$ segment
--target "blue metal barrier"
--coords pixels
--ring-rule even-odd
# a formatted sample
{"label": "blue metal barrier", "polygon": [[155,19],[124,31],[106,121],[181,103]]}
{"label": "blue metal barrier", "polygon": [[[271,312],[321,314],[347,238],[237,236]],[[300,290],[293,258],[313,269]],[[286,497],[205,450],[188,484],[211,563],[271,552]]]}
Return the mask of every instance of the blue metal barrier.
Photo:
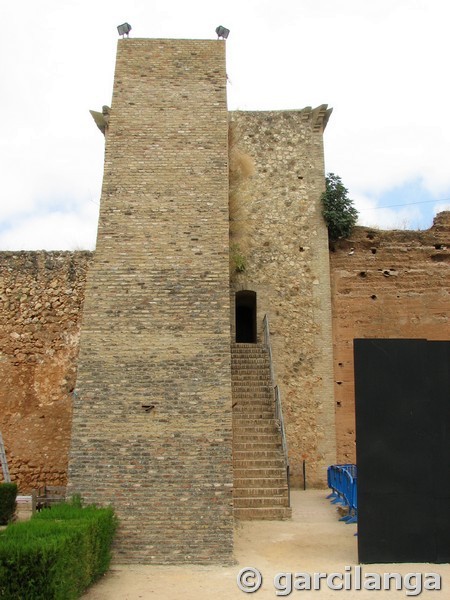
{"label": "blue metal barrier", "polygon": [[327,474],[328,487],[333,491],[326,497],[331,500],[332,504],[339,504],[349,509],[348,514],[339,520],[348,523],[357,523],[357,468],[355,464],[343,464],[341,465],[332,465],[328,467]]}

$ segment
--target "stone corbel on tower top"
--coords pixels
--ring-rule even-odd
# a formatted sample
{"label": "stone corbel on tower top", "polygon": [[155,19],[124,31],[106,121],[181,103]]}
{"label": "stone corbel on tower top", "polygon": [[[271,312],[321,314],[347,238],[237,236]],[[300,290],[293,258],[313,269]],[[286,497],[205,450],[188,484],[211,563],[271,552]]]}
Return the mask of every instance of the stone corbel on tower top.
{"label": "stone corbel on tower top", "polygon": [[112,110],[106,104],[102,108],[102,112],[99,112],[91,110],[89,111],[93,118],[97,126],[104,135],[106,136],[109,125],[110,111]]}

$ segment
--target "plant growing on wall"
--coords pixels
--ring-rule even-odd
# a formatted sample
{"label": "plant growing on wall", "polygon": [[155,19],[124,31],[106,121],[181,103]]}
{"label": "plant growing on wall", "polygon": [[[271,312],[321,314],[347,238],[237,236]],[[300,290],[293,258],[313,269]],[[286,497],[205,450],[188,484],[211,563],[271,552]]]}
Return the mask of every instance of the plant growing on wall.
{"label": "plant growing on wall", "polygon": [[231,262],[233,267],[236,272],[243,272],[246,270],[247,262],[245,256],[243,255],[239,245],[237,244],[231,244],[230,249],[230,254]]}
{"label": "plant growing on wall", "polygon": [[344,186],[340,177],[332,173],[326,174],[326,191],[321,195],[323,215],[328,228],[329,240],[334,241],[340,238],[347,238],[350,234],[358,219],[358,212],[353,205],[353,201],[348,196],[348,190]]}

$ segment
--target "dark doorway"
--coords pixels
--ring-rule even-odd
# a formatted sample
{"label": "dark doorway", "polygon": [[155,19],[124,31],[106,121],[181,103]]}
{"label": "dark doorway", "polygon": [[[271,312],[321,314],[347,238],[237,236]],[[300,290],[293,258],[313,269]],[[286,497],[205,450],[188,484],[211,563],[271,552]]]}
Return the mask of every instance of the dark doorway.
{"label": "dark doorway", "polygon": [[236,332],[236,343],[256,343],[257,339],[257,329],[256,325],[257,319],[256,296],[256,292],[244,290],[236,293],[235,302]]}

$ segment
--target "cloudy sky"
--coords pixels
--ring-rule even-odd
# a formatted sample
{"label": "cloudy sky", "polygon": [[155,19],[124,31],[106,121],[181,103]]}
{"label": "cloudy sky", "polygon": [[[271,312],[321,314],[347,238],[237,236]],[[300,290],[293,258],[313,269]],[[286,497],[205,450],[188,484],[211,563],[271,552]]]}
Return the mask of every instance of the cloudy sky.
{"label": "cloudy sky", "polygon": [[450,123],[446,113],[449,96],[450,1],[446,0],[227,0],[166,0],[157,3],[150,0],[47,0],[14,2],[3,0],[0,42],[0,112],[2,119],[0,142],[0,249],[93,249],[95,241],[103,167],[104,140],[88,112],[111,102],[118,25],[126,20],[133,26],[132,37],[167,38],[215,38],[215,27],[221,23],[231,30],[227,44],[228,108],[245,110],[294,109],[326,103],[334,109],[325,134],[326,171],[340,175],[360,213],[360,224],[390,228],[429,228],[436,211],[450,209]]}

